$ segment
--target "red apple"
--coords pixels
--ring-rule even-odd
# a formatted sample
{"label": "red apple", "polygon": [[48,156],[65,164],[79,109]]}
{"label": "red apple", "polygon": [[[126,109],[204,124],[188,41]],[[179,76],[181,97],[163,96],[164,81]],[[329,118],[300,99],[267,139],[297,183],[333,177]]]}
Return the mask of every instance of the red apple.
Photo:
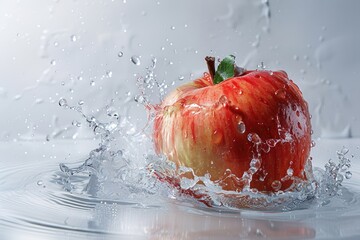
{"label": "red apple", "polygon": [[[309,156],[311,141],[311,127],[308,106],[296,84],[292,81],[284,71],[253,70],[236,73],[237,67],[233,68],[229,71],[235,71],[235,75],[221,81],[216,80],[217,75],[224,75],[224,64],[220,64],[218,71],[214,73],[213,60],[208,58],[210,74],[205,73],[203,77],[179,87],[168,95],[158,108],[154,122],[154,140],[157,153],[165,155],[168,159],[178,165],[192,168],[195,174],[199,176],[210,174],[211,180],[219,183],[224,190],[241,191],[245,186],[266,193],[288,190],[295,180],[306,180],[304,169]],[[239,182],[228,176],[230,172],[237,177]],[[170,179],[178,176],[166,176]]]}

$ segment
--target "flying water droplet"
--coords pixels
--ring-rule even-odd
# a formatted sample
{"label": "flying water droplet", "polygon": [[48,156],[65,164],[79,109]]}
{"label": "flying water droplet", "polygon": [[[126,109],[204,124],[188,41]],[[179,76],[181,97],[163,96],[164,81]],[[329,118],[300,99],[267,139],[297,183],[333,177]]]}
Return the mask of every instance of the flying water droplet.
{"label": "flying water droplet", "polygon": [[287,171],[287,175],[291,177],[292,175],[293,177],[293,169],[292,168],[288,168]]}
{"label": "flying water droplet", "polygon": [[54,66],[55,64],[56,66],[56,61],[54,59],[50,61],[50,64]]}
{"label": "flying water droplet", "polygon": [[345,177],[346,179],[350,179],[352,177],[352,173],[349,171],[348,170],[345,174]]}
{"label": "flying water droplet", "polygon": [[124,53],[121,51],[119,52],[118,52],[117,56],[119,57],[123,57]]}
{"label": "flying water droplet", "polygon": [[72,42],[76,42],[77,40],[77,39],[76,35],[72,35],[71,34],[70,39]]}
{"label": "flying water droplet", "polygon": [[131,57],[131,62],[136,65],[140,65],[141,63],[139,56],[134,55],[134,56]]}
{"label": "flying water droplet", "polygon": [[178,77],[179,81],[183,81],[185,77],[182,75]]}
{"label": "flying water droplet", "polygon": [[74,126],[77,127],[81,127],[81,123],[75,120],[72,122],[73,127]]}
{"label": "flying water droplet", "polygon": [[134,97],[135,102],[142,103],[146,102],[145,101],[145,100],[144,96],[140,95],[138,95]]}
{"label": "flying water droplet", "polygon": [[96,82],[95,84],[95,81],[91,80],[93,81],[90,81],[90,86],[95,86]]}
{"label": "flying water droplet", "polygon": [[111,72],[110,70],[106,72],[106,76],[109,78],[111,78],[113,74],[112,71]]}
{"label": "flying water droplet", "polygon": [[59,103],[59,106],[63,107],[67,107],[67,100],[63,98],[61,98],[58,103]]}
{"label": "flying water droplet", "polygon": [[311,147],[312,148],[316,146],[316,144],[314,140],[312,140],[310,145]]}

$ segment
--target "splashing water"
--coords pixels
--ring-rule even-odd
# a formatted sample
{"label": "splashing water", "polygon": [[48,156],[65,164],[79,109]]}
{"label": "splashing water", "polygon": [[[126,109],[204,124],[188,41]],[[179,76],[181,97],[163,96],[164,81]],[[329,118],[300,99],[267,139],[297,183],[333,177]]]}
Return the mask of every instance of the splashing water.
{"label": "splashing water", "polygon": [[[281,191],[281,181],[275,181],[271,184],[275,192],[271,194],[265,194],[249,187],[253,174],[258,170],[261,164],[261,158],[254,158],[250,163],[249,170],[240,178],[227,170],[221,178],[215,181],[210,180],[210,175],[197,176],[192,168],[178,167],[163,156],[158,156],[154,150],[152,140],[152,121],[155,115],[156,105],[150,101],[152,95],[157,93],[161,100],[165,94],[166,84],[157,80],[154,72],[157,60],[153,58],[151,66],[146,69],[145,75],[137,78],[137,84],[140,94],[136,95],[133,100],[147,109],[148,119],[146,126],[139,130],[137,126],[124,115],[120,115],[115,104],[105,106],[108,122],[103,122],[93,116],[85,114],[81,105],[71,107],[65,98],[59,99],[59,104],[62,108],[73,110],[82,116],[100,142],[99,147],[91,151],[82,165],[71,167],[64,163],[60,164],[60,169],[63,174],[61,182],[66,191],[82,194],[86,193],[96,197],[134,201],[149,201],[169,197],[187,201],[200,202],[208,206],[233,209],[246,208],[266,210],[280,210],[284,211],[302,208],[314,205],[323,206],[330,202],[331,198],[342,194],[342,182],[352,176],[350,171],[351,161],[348,155],[349,150],[345,147],[337,152],[338,161],[329,160],[324,168],[312,168],[310,156],[305,168],[306,180],[302,180],[293,176],[293,169],[288,168],[286,179],[292,179],[293,183],[287,191]],[[231,182],[238,186],[243,186],[243,191],[224,191],[221,186],[224,182]],[[252,141],[261,140],[255,132],[246,136]],[[274,140],[264,143],[269,150],[279,142]],[[244,132],[245,124],[239,121],[239,131]],[[81,127],[80,122],[75,122],[76,126]],[[82,177],[80,182],[78,176]],[[219,100],[220,107],[222,100]]]}

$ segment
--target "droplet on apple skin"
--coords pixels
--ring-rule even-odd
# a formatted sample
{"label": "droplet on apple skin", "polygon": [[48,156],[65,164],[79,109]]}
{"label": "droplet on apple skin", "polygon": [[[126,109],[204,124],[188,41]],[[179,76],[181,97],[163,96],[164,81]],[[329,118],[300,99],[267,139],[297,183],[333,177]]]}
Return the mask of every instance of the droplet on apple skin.
{"label": "droplet on apple skin", "polygon": [[287,175],[291,177],[292,175],[293,177],[293,172],[294,172],[292,168],[288,168],[287,173]]}
{"label": "droplet on apple skin", "polygon": [[271,185],[274,190],[275,191],[279,191],[280,190],[282,185],[280,181],[278,180],[274,180],[276,181],[273,181]]}
{"label": "droplet on apple skin", "polygon": [[226,96],[224,95],[222,95],[219,100],[219,103],[224,107],[228,104],[228,100]]}
{"label": "droplet on apple skin", "polygon": [[223,136],[223,135],[220,131],[216,130],[213,132],[212,141],[214,144],[218,144],[222,142]]}
{"label": "droplet on apple skin", "polygon": [[239,133],[244,134],[246,130],[246,126],[244,122],[241,120],[238,122],[238,129]]}
{"label": "droplet on apple skin", "polygon": [[248,141],[253,143],[255,144],[259,144],[261,143],[261,139],[258,134],[254,133],[249,133],[247,137]]}
{"label": "droplet on apple skin", "polygon": [[275,93],[275,96],[280,99],[285,99],[287,94],[286,95],[286,90],[283,88],[278,89]]}

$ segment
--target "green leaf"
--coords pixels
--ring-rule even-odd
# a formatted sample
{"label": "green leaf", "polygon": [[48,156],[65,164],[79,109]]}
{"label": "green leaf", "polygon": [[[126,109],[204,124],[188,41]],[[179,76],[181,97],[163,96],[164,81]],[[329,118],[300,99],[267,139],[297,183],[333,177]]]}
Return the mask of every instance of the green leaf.
{"label": "green leaf", "polygon": [[235,56],[231,55],[229,55],[222,60],[217,69],[213,80],[214,84],[217,84],[229,78],[234,77],[235,73]]}

